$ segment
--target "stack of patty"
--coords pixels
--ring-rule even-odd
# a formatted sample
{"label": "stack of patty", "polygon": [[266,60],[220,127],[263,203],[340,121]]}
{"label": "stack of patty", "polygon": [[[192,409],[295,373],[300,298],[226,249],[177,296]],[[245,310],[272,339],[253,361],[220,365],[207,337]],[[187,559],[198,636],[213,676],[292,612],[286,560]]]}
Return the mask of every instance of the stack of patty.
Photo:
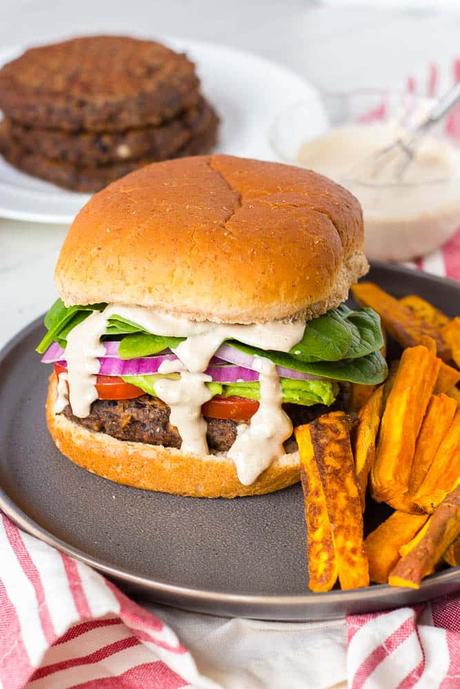
{"label": "stack of patty", "polygon": [[194,64],[185,57],[156,42],[118,36],[95,36],[77,38],[51,45],[31,49],[0,69],[0,105],[4,118],[0,125],[0,153],[12,164],[28,173],[72,190],[90,192],[97,190],[134,169],[151,162],[207,152],[216,142],[218,118],[212,107],[202,96]]}

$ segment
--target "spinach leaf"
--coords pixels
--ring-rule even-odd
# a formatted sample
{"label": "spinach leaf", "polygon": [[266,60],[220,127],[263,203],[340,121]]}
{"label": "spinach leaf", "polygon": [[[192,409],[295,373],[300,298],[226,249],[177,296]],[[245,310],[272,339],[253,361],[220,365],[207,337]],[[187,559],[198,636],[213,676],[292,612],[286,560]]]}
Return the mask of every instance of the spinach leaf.
{"label": "spinach leaf", "polygon": [[[47,332],[35,350],[42,355],[54,341],[61,341],[65,340],[67,334],[78,322],[73,320],[77,314],[83,314],[79,321],[84,320],[89,313],[97,308],[101,308],[103,305],[77,306],[66,307],[59,298],[53,305],[46,315],[44,321],[45,327],[47,327]],[[62,338],[62,332],[66,329],[66,335]]]}
{"label": "spinach leaf", "polygon": [[357,358],[368,354],[380,348],[384,344],[378,315],[370,309],[364,309],[360,311],[353,311],[344,305],[341,306],[307,323],[302,340],[290,350],[290,355],[305,362],[324,361],[337,361],[347,358]]}
{"label": "spinach leaf", "polygon": [[151,334],[138,333],[127,335],[121,340],[119,348],[119,357],[122,359],[130,359],[152,355],[159,353],[166,349],[170,349],[178,345],[184,338],[170,337],[165,337]]}

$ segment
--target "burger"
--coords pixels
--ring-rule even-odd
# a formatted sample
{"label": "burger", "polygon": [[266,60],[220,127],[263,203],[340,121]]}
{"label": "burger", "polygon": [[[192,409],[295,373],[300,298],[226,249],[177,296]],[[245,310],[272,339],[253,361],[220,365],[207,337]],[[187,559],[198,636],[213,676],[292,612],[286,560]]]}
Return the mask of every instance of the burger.
{"label": "burger", "polygon": [[221,155],[191,157],[149,165],[124,177],[93,196],[76,217],[62,247],[54,276],[60,297],[45,316],[46,333],[38,348],[44,362],[53,365],[46,405],[47,426],[58,450],[78,465],[112,481],[149,490],[198,497],[231,497],[268,493],[299,481],[299,456],[292,429],[331,408],[343,406],[348,383],[377,384],[386,377],[386,364],[380,352],[383,342],[378,316],[370,309],[354,310],[344,304],[350,286],[369,269],[363,250],[363,221],[359,203],[348,191],[314,172],[291,166]]}

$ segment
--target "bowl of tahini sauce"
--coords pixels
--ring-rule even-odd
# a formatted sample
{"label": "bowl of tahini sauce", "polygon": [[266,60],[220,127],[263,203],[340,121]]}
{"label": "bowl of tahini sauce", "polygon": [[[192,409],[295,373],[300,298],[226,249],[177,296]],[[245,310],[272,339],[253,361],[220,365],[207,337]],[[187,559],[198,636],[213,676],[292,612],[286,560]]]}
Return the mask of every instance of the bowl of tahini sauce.
{"label": "bowl of tahini sauce", "polygon": [[[364,217],[366,254],[372,259],[396,261],[409,260],[429,253],[447,241],[460,226],[460,147],[454,136],[454,114],[420,139],[415,155],[401,176],[401,153],[397,150],[392,157],[386,156],[381,164],[375,155],[399,137],[405,137],[432,105],[432,101],[410,94],[389,92],[357,92],[349,94],[323,96],[323,119],[315,112],[312,128],[308,103],[300,103],[281,115],[273,127],[269,137],[278,158],[314,170],[331,178],[349,189],[361,201]],[[301,124],[309,120],[308,127]]]}

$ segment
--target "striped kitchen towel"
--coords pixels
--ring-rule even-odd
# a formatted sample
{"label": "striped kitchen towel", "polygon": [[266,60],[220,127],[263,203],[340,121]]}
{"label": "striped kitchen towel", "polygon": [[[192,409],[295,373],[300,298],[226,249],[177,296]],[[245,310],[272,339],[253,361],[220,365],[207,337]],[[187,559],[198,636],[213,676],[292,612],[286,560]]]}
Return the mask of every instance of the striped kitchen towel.
{"label": "striped kitchen towel", "polygon": [[[182,687],[201,689],[322,689],[345,687],[357,689],[460,689],[460,597],[445,598],[425,605],[366,615],[351,616],[345,621],[317,623],[274,623],[245,620],[221,620],[179,612],[163,613],[185,630],[185,616],[188,616],[188,638],[209,678],[200,673],[191,655],[168,625],[130,600],[100,574],[21,531],[5,515],[0,515],[0,689],[178,689]],[[201,645],[194,643],[193,634],[201,637]]]}

